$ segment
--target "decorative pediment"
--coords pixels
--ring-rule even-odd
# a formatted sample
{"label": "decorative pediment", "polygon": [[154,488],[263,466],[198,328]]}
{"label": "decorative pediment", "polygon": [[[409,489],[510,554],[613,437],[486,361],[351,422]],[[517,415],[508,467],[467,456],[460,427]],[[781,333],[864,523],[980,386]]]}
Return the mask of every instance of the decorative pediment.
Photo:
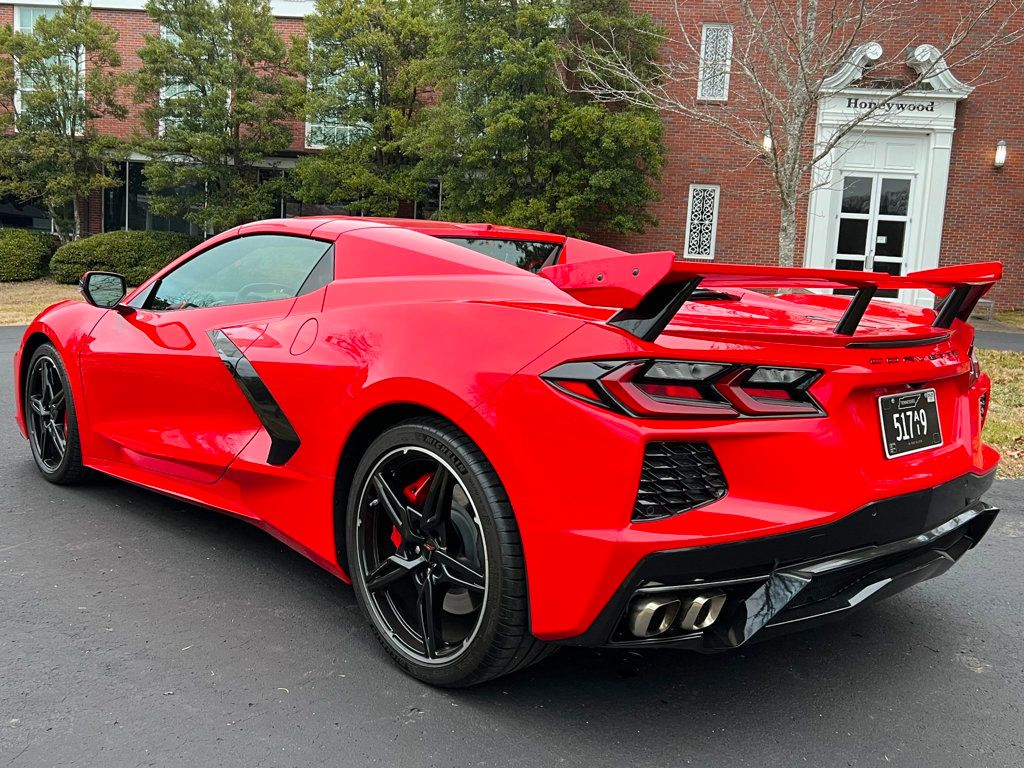
{"label": "decorative pediment", "polygon": [[823,91],[841,91],[862,78],[865,67],[879,60],[883,53],[883,48],[878,42],[873,41],[859,45],[836,72],[824,80],[821,87]]}
{"label": "decorative pediment", "polygon": [[923,82],[934,91],[945,92],[964,98],[972,92],[974,88],[960,81],[952,72],[938,48],[929,44],[922,44],[908,51],[907,65],[923,77]]}
{"label": "decorative pediment", "polygon": [[[929,44],[924,44],[908,49],[907,65],[922,77],[922,82],[926,89],[932,92],[963,99],[972,92],[974,88],[959,80],[952,72],[938,48]],[[852,51],[847,60],[830,76],[822,81],[821,91],[825,93],[834,93],[846,90],[863,78],[865,68],[881,59],[883,52],[882,45],[875,40],[860,45]]]}

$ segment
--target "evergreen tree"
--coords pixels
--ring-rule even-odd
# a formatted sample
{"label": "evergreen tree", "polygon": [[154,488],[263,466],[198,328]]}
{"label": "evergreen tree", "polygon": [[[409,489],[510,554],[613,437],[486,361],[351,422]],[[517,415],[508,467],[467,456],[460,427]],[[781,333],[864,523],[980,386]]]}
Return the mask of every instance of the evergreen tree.
{"label": "evergreen tree", "polygon": [[308,50],[299,52],[306,61],[309,86],[306,111],[310,124],[309,145],[326,147],[322,152],[302,158],[295,171],[295,195],[303,201],[341,204],[353,211],[376,215],[395,215],[400,205],[423,197],[425,184],[401,145],[427,103],[422,80],[432,25],[433,0],[318,0],[315,13],[307,18]]}
{"label": "evergreen tree", "polygon": [[39,15],[31,30],[0,29],[0,53],[7,54],[0,63],[0,100],[3,112],[0,128],[6,129],[0,139],[0,194],[40,204],[48,210],[58,235],[65,241],[76,238],[83,232],[85,204],[90,193],[119,182],[121,142],[96,130],[96,121],[102,118],[124,119],[128,110],[118,95],[126,76],[115,71],[122,63],[116,50],[117,32],[93,18],[90,7],[81,0],[66,0],[49,15]]}
{"label": "evergreen tree", "polygon": [[[441,218],[490,221],[577,234],[604,228],[621,232],[637,231],[653,221],[644,208],[656,196],[651,184],[662,166],[661,121],[655,111],[621,104],[600,103],[572,91],[561,81],[567,70],[562,55],[603,30],[613,29],[626,18],[630,27],[656,31],[645,18],[632,15],[627,0],[441,0],[430,69],[438,81],[437,105],[423,113],[423,121],[404,146],[421,159],[421,174],[440,178],[442,190]],[[639,60],[656,58],[657,34],[632,34],[630,52]]]}
{"label": "evergreen tree", "polygon": [[302,89],[291,67],[288,47],[275,29],[269,0],[149,0],[146,11],[161,26],[161,34],[148,36],[139,53],[143,66],[139,74],[136,99],[150,103],[144,112],[147,128],[154,137],[142,143],[141,150],[153,157],[144,170],[154,212],[165,217],[181,216],[204,230],[216,231],[272,214],[283,187],[280,174],[260,173],[266,158],[284,151],[292,142],[291,125]]}

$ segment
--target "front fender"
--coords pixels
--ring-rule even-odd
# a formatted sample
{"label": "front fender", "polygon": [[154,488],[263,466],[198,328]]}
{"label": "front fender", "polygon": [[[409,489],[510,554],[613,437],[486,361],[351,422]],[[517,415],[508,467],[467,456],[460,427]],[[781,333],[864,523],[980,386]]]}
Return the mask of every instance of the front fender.
{"label": "front fender", "polygon": [[28,327],[14,356],[15,405],[16,409],[15,418],[22,436],[28,437],[24,418],[23,385],[26,369],[31,355],[40,344],[46,342],[53,344],[64,363],[75,404],[84,454],[88,454],[88,430],[81,427],[87,423],[87,408],[78,363],[79,352],[90,340],[92,331],[103,314],[112,310],[102,309],[77,300],[65,300],[43,310]]}

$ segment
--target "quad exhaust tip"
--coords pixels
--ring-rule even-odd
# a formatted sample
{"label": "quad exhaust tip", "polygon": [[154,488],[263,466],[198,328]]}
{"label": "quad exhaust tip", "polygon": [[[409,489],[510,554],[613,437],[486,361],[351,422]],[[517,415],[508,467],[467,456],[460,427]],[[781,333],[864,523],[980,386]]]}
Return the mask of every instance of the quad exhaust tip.
{"label": "quad exhaust tip", "polygon": [[688,601],[680,621],[680,627],[687,631],[696,631],[705,629],[711,626],[718,618],[726,600],[725,592],[714,592],[701,594]]}
{"label": "quad exhaust tip", "polygon": [[664,634],[675,625],[687,632],[704,630],[711,626],[719,617],[726,600],[726,593],[719,591],[712,591],[683,599],[670,595],[641,597],[633,603],[629,611],[628,622],[629,630],[635,638],[651,638]]}
{"label": "quad exhaust tip", "polygon": [[631,608],[629,619],[629,627],[632,634],[639,638],[650,638],[664,633],[672,626],[679,614],[681,602],[677,597],[649,597],[636,601]]}

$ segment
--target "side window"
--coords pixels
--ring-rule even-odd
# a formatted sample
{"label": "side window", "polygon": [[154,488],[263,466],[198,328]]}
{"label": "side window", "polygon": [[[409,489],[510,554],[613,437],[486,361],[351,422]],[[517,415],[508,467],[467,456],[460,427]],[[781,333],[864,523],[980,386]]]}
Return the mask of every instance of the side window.
{"label": "side window", "polygon": [[167,275],[157,284],[145,303],[147,308],[157,310],[175,310],[252,303],[295,297],[301,292],[311,292],[333,279],[333,244],[301,237],[277,235],[250,235],[224,242],[198,254]]}

